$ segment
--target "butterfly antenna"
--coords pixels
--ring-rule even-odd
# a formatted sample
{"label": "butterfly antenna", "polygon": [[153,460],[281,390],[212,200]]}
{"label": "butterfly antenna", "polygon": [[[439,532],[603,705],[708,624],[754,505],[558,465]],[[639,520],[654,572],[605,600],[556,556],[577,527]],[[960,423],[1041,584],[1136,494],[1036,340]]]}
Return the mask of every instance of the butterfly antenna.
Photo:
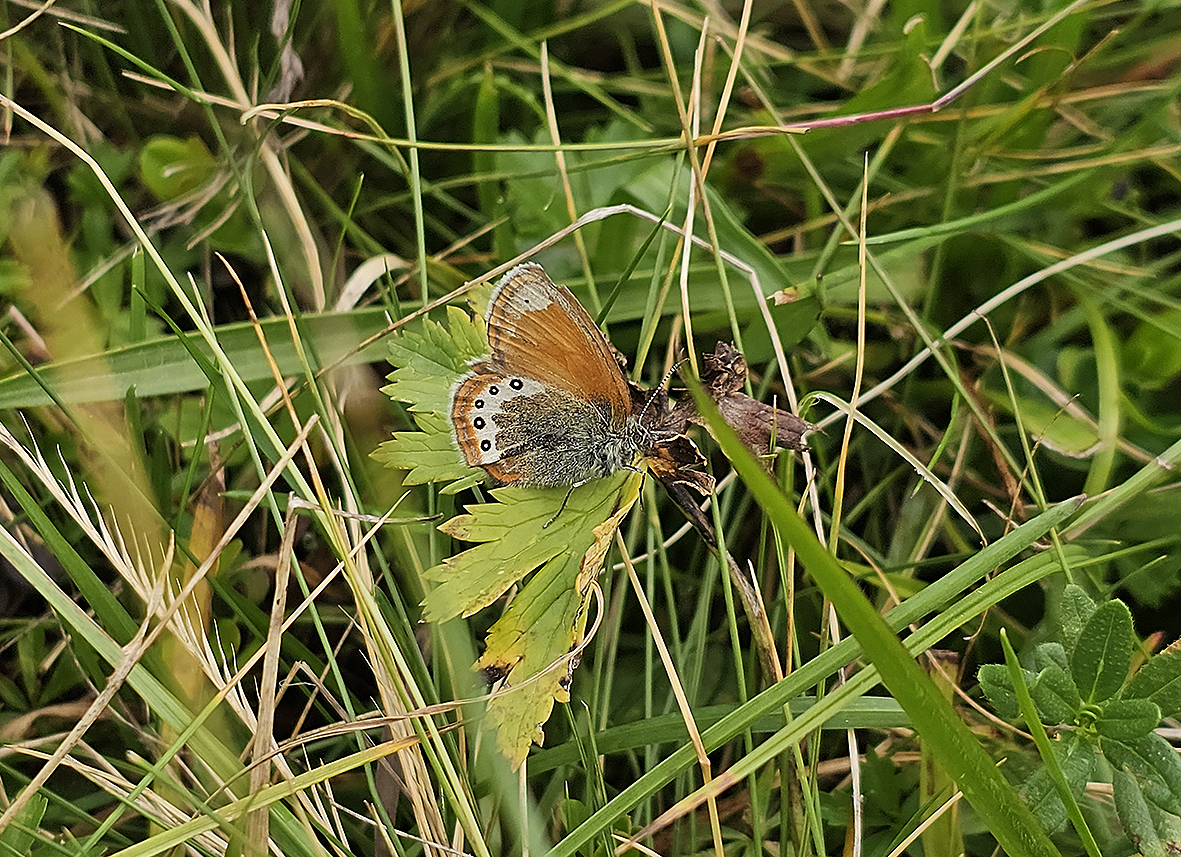
{"label": "butterfly antenna", "polygon": [[657,396],[664,388],[672,376],[688,358],[683,358],[672,365],[663,377],[660,383],[652,392],[638,416],[641,421],[649,408],[655,400]]}

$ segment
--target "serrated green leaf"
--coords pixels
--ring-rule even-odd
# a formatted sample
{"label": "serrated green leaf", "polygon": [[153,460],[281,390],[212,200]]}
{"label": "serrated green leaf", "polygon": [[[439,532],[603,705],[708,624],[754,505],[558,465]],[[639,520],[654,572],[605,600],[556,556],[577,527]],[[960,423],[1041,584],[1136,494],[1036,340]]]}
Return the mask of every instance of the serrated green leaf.
{"label": "serrated green leaf", "polygon": [[430,377],[420,377],[398,370],[391,374],[391,379],[401,375],[396,382],[383,387],[382,391],[394,400],[409,403],[408,409],[413,413],[422,412],[444,414],[448,412],[451,386],[438,376]]}
{"label": "serrated green leaf", "polygon": [[[518,546],[505,536],[449,558],[441,565],[428,570],[426,578],[442,582],[431,590],[424,601],[425,617],[428,621],[442,621],[459,616],[467,617],[490,604],[526,575],[560,555],[566,555],[565,547],[553,540],[540,540],[528,537]],[[535,505],[542,511],[532,521],[552,516],[552,504],[543,500]],[[487,504],[499,512],[502,504]],[[478,514],[483,507],[471,507]]]}
{"label": "serrated green leaf", "polygon": [[1102,705],[1102,711],[1095,723],[1095,729],[1101,736],[1123,741],[1133,741],[1152,732],[1161,721],[1161,711],[1157,705],[1147,700],[1137,699],[1113,699]]}
{"label": "serrated green leaf", "polygon": [[[485,323],[482,311],[474,315],[470,315],[458,307],[447,307],[447,313],[449,330],[452,338],[458,346],[461,355],[466,355],[466,360],[478,358],[488,351],[488,342]],[[469,294],[469,299],[479,299],[486,305],[491,294],[492,284],[486,283]]]}
{"label": "serrated green leaf", "polygon": [[424,317],[420,331],[404,331],[391,337],[389,348],[390,360],[396,367],[383,391],[392,398],[408,404],[420,431],[395,433],[392,439],[381,444],[372,456],[393,468],[409,471],[405,483],[452,482],[443,491],[453,493],[475,484],[485,477],[483,472],[466,464],[453,439],[449,414],[451,389],[460,376],[467,371],[469,362],[485,353],[488,347],[484,325],[480,317],[473,318],[459,308],[447,307],[447,327]]}
{"label": "serrated green leaf", "polygon": [[461,480],[471,476],[471,485],[485,477],[483,472],[470,467],[465,463],[452,438],[449,424],[443,425],[444,419],[436,414],[418,414],[415,419],[422,431],[395,432],[391,440],[381,443],[371,456],[395,469],[409,471],[404,479],[407,484],[421,484],[437,481]]}
{"label": "serrated green leaf", "polygon": [[469,489],[482,482],[485,477],[483,472],[475,468],[471,468],[466,476],[448,484],[438,490],[441,495],[452,495],[464,490]]}
{"label": "serrated green leaf", "polygon": [[1040,672],[1030,690],[1042,722],[1049,725],[1073,723],[1082,703],[1077,688],[1067,671],[1056,664],[1051,664]]}
{"label": "serrated green leaf", "polygon": [[1149,659],[1133,676],[1123,694],[1124,699],[1146,699],[1156,703],[1164,717],[1172,717],[1181,712],[1181,651],[1173,651],[1157,655]]}
{"label": "serrated green leaf", "polygon": [[455,381],[467,371],[468,363],[486,353],[488,349],[486,334],[482,318],[470,316],[458,307],[448,307],[446,327],[425,317],[419,331],[407,330],[392,336],[389,345],[389,361],[398,368],[389,376],[390,384],[382,389],[390,398],[408,403],[413,412],[430,412],[447,415],[450,409],[450,390]]}
{"label": "serrated green leaf", "polygon": [[1131,615],[1126,605],[1119,601],[1108,601],[1098,607],[1087,621],[1074,648],[1071,659],[1071,673],[1084,702],[1103,702],[1116,694],[1125,682],[1130,668],[1133,645],[1133,629]]}
{"label": "serrated green leaf", "polygon": [[456,539],[482,543],[447,559],[423,573],[427,579],[441,583],[429,592],[424,602],[428,621],[441,621],[458,616],[468,616],[490,604],[523,577],[558,556],[573,560],[573,571],[595,541],[594,529],[613,515],[628,496],[633,503],[640,475],[622,472],[611,477],[593,480],[567,493],[567,489],[501,488],[491,491],[497,502],[466,507],[468,512],[443,524],[439,529]]}

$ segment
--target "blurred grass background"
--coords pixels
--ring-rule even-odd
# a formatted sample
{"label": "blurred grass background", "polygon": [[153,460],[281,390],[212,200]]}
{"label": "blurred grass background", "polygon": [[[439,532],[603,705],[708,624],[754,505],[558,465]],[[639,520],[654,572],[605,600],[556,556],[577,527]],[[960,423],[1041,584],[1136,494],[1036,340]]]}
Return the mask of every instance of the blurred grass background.
{"label": "blurred grass background", "polygon": [[[830,427],[811,441],[813,472],[786,458],[777,472],[789,492],[815,488],[807,513],[881,607],[913,597],[1019,522],[1077,493],[1117,498],[1069,541],[1086,559],[970,619],[940,642],[951,688],[972,693],[979,664],[1000,660],[999,627],[1024,647],[1046,637],[1065,578],[1130,604],[1147,652],[1179,637],[1181,503],[1170,470],[1181,424],[1178,181],[1181,11],[1172,3],[1080,3],[1026,46],[1014,46],[1065,7],[1036,3],[523,2],[85,3],[64,1],[43,10],[22,2],[0,6],[4,146],[0,153],[0,361],[4,552],[0,597],[0,803],[31,794],[8,819],[18,854],[260,850],[269,835],[280,853],[541,853],[553,845],[603,854],[701,785],[696,761],[657,777],[656,764],[689,741],[653,640],[614,554],[607,563],[603,622],[533,758],[513,774],[477,724],[479,706],[397,717],[485,691],[469,671],[490,616],[439,629],[418,624],[423,570],[459,548],[433,529],[467,500],[405,485],[369,453],[409,418],[378,391],[389,368],[380,336],[399,320],[605,206],[634,205],[753,267],[771,326],[744,275],[699,248],[683,264],[676,234],[661,230],[606,317],[612,340],[648,384],[675,358],[733,339],[748,357],[756,396],[808,396],[807,418]],[[879,695],[834,709],[829,726],[732,785],[710,813],[696,809],[644,841],[658,854],[836,853],[850,843],[882,855],[935,810],[940,789],[894,700]],[[766,685],[717,562],[652,486],[623,532],[699,726],[738,712]],[[832,644],[826,605],[736,483],[726,483],[715,512],[731,553],[753,569],[789,672]],[[592,223],[533,255],[595,314],[654,226],[621,213]],[[932,826],[912,854],[992,853],[993,841],[968,811]],[[717,777],[785,723],[783,709],[751,716],[709,757]],[[1002,57],[943,110],[789,134],[783,128],[930,102]],[[859,311],[856,226],[868,158],[866,306]],[[959,699],[999,757],[1029,751]],[[845,441],[839,407],[859,385],[863,420]],[[403,750],[391,768],[378,763],[381,724]],[[907,362],[963,318],[933,361]],[[845,726],[869,753],[852,765]],[[342,729],[372,711],[394,720]],[[758,129],[711,145],[711,132]],[[969,522],[933,487],[947,484]],[[866,801],[854,825],[853,789]]]}

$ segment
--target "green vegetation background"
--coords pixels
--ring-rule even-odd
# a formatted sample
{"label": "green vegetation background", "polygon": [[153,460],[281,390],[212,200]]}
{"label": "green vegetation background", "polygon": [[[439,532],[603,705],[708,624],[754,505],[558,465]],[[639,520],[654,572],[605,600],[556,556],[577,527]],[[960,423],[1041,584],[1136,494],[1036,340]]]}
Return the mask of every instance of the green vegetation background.
{"label": "green vegetation background", "polygon": [[[800,737],[782,731],[834,688],[839,666],[867,675],[852,639],[835,646],[826,599],[740,481],[725,480],[713,516],[733,557],[756,579],[789,684],[764,674],[724,568],[650,481],[621,531],[655,620],[648,624],[617,549],[609,554],[589,645],[538,751],[514,774],[480,725],[482,681],[469,669],[502,605],[437,627],[419,623],[428,570],[463,548],[436,528],[477,496],[410,484],[370,456],[410,415],[382,394],[391,326],[607,205],[633,208],[584,226],[532,256],[598,315],[641,382],[655,384],[673,359],[732,339],[749,358],[755,396],[787,398],[775,352],[783,348],[793,389],[826,432],[811,439],[813,471],[785,456],[775,475],[818,532],[871,601],[935,632],[921,660],[1014,784],[1053,791],[1030,743],[987,712],[1011,686],[995,675],[986,701],[976,684],[980,665],[1004,662],[1002,626],[1032,678],[1050,676],[1087,626],[1085,603],[1126,602],[1138,636],[1106,607],[1127,673],[1179,636],[1181,500],[1173,475],[1181,414],[1181,280],[1178,276],[1181,14],[1175,3],[898,3],[460,2],[245,4],[112,2],[0,7],[0,102],[7,138],[0,155],[2,577],[0,595],[0,845],[17,853],[160,853],[184,844],[209,854],[260,848],[269,836],[282,854],[341,853],[604,853],[659,819],[642,841],[659,854],[834,854],[856,839],[865,853],[990,854],[996,840],[971,809],[935,814],[951,791],[947,773],[886,690],[830,695]],[[1169,843],[1181,787],[1095,751],[1097,737],[1067,775],[1103,854],[1133,853],[1129,827]],[[1035,691],[1039,719],[1070,734],[1106,721],[1086,694],[1052,712]],[[1063,855],[1091,847],[1065,806],[1031,802]],[[930,103],[967,80],[960,98],[938,110],[787,134],[782,128]],[[1031,519],[1043,522],[998,561],[980,549]],[[1038,516],[1079,493],[1093,498],[1073,523]],[[639,211],[702,238],[683,268],[676,232],[655,228]],[[755,271],[768,317],[740,268],[716,263],[720,249]],[[969,599],[982,577],[1012,561],[1015,575]],[[867,171],[866,266],[857,257],[863,178]],[[857,394],[860,421],[846,436],[843,406]],[[1112,806],[1115,795],[1146,795],[1146,810]],[[844,729],[853,728],[863,756],[853,765]],[[703,436],[719,479],[730,465]],[[1142,705],[1132,732],[1154,726]],[[900,844],[933,814],[918,843]],[[353,725],[375,711],[392,720]]]}

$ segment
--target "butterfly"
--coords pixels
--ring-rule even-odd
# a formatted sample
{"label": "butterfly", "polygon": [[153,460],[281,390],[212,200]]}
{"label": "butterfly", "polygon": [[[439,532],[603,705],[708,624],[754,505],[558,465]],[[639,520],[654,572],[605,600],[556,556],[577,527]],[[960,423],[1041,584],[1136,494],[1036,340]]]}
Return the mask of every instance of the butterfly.
{"label": "butterfly", "polygon": [[[704,461],[686,433],[691,422],[706,425],[689,397],[671,406],[663,390],[645,391],[627,381],[620,356],[569,290],[554,283],[537,263],[523,263],[507,272],[493,290],[485,317],[490,355],[471,364],[450,390],[450,413],[454,440],[469,466],[481,467],[501,484],[537,487],[579,486],[589,480],[643,464],[667,487],[686,486],[706,495],[713,486],[712,477],[693,469]],[[769,453],[772,446],[806,450],[803,435],[817,428],[793,414],[762,403],[738,391],[746,379],[746,361],[733,347],[720,342],[715,354],[704,357],[706,393],[755,454]]]}
{"label": "butterfly", "polygon": [[624,469],[636,469],[637,462],[666,434],[646,412],[647,404],[633,393],[616,352],[568,288],[555,284],[537,263],[524,263],[508,271],[494,288],[485,314],[490,356],[472,364],[450,390],[450,412],[454,441],[470,466],[480,466],[501,484],[538,487],[576,486]]}

